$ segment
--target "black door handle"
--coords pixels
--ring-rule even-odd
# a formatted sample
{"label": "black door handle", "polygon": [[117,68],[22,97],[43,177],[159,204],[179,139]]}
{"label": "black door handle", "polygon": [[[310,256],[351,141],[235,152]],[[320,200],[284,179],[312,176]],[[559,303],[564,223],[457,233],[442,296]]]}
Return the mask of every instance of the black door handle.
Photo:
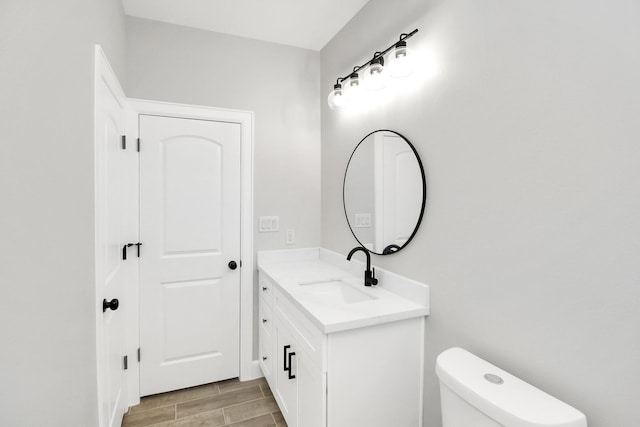
{"label": "black door handle", "polygon": [[235,261],[231,261],[228,263],[228,267],[232,270],[235,270],[237,267],[237,263]]}
{"label": "black door handle", "polygon": [[113,311],[117,310],[119,306],[119,300],[114,298],[110,302],[105,299],[103,299],[103,312],[106,312],[107,309],[111,309]]}
{"label": "black door handle", "polygon": [[139,259],[140,255],[140,246],[143,244],[138,242],[139,243],[130,243],[123,245],[122,252],[122,258],[123,260],[127,260],[127,250],[128,248],[133,246],[137,246],[137,256]]}
{"label": "black door handle", "polygon": [[124,244],[122,250],[122,260],[127,260],[127,248],[128,248],[134,245],[133,243],[127,243],[129,244]]}

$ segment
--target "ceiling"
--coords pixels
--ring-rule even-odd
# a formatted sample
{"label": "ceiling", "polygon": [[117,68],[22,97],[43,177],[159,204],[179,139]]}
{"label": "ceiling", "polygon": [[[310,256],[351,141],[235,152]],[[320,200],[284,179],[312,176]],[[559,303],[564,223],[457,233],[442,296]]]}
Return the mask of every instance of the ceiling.
{"label": "ceiling", "polygon": [[127,15],[239,36],[314,50],[318,51],[324,47],[369,0],[122,0]]}

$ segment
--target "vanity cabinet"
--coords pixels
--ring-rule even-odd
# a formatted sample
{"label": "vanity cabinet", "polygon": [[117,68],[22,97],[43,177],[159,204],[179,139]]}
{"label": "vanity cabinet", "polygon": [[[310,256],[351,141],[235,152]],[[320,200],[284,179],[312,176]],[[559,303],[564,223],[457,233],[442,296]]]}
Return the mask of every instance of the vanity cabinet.
{"label": "vanity cabinet", "polygon": [[317,330],[309,331],[309,325],[303,325],[306,319],[299,319],[300,313],[287,302],[280,291],[276,290],[272,281],[260,274],[259,324],[260,366],[289,427],[317,427],[326,426],[326,375],[321,364],[323,355],[318,351],[323,349],[325,337]]}
{"label": "vanity cabinet", "polygon": [[274,377],[274,393],[281,406],[281,411],[288,421],[288,425],[293,427],[298,426],[320,427],[324,425],[322,416],[325,405],[323,381],[324,375],[318,367],[314,365],[312,360],[302,349],[300,338],[296,336],[296,332],[286,320],[278,316],[276,323],[276,368]]}
{"label": "vanity cabinet", "polygon": [[296,303],[294,298],[280,287],[263,271],[259,271],[259,322],[260,366],[289,427],[386,427],[390,426],[417,427],[422,424],[422,399],[424,332],[424,316],[328,333],[324,332]]}

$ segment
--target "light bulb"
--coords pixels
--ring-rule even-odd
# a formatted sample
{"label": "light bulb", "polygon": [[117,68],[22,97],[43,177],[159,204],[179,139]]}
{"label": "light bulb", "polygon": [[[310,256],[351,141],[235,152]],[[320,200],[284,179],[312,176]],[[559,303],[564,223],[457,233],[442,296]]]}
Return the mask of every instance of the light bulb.
{"label": "light bulb", "polygon": [[389,62],[390,62],[389,66],[391,71],[391,76],[395,78],[407,77],[413,72],[412,67],[411,60],[407,46],[406,41],[402,40],[395,44],[395,46],[390,55]]}
{"label": "light bulb", "polygon": [[328,103],[329,107],[333,110],[339,109],[341,107],[345,104],[345,96],[344,96],[341,84],[335,84],[333,91],[329,94],[328,99]]}
{"label": "light bulb", "polygon": [[358,73],[353,73],[349,78],[346,85],[345,92],[345,97],[348,102],[353,102],[357,100],[360,96],[362,89]]}
{"label": "light bulb", "polygon": [[382,89],[386,86],[387,82],[386,76],[386,72],[384,68],[384,60],[382,56],[380,56],[375,58],[367,69],[365,73],[365,85],[368,90],[378,90]]}

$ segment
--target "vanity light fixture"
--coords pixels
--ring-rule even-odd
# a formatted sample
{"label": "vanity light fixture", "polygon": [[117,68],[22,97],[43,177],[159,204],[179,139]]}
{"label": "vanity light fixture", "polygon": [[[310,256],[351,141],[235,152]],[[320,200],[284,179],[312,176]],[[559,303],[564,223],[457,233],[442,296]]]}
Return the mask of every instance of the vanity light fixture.
{"label": "vanity light fixture", "polygon": [[[406,40],[419,31],[416,29],[409,33],[401,33],[399,41],[393,44],[383,51],[375,52],[372,58],[364,64],[354,67],[351,73],[343,77],[338,78],[328,98],[328,104],[331,109],[335,110],[357,100],[361,96],[362,86],[371,91],[379,90],[385,87],[389,77],[400,78],[409,76],[412,72],[411,63]],[[385,67],[385,57],[389,53],[387,60],[389,66]],[[364,73],[362,79],[360,73]]]}

